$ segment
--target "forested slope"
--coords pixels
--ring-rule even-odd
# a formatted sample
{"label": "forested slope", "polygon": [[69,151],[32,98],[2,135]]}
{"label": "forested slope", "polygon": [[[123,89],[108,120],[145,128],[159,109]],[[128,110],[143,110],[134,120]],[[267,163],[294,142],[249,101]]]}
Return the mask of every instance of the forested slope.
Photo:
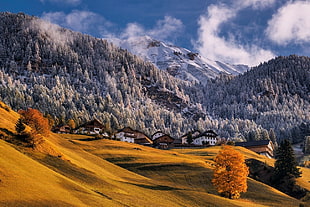
{"label": "forested slope", "polygon": [[276,58],[260,65],[239,76],[231,76],[223,75],[200,84],[178,79],[135,56],[123,49],[116,47],[107,41],[65,29],[37,18],[22,14],[0,13],[0,99],[16,110],[32,107],[52,116],[58,124],[72,118],[78,124],[96,117],[113,130],[127,126],[144,131],[150,135],[159,130],[163,131],[177,137],[186,133],[190,130],[200,130],[213,129],[222,137],[240,140],[251,139],[265,139],[277,137],[281,139],[286,138],[302,140],[305,135],[309,134],[309,90],[309,66],[310,59],[306,57],[293,56]]}

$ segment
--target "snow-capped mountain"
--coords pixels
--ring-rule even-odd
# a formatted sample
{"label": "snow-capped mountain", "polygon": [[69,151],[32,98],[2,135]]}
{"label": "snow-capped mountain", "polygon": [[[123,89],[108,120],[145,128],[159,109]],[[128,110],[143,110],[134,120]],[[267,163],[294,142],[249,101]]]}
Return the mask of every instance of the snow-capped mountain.
{"label": "snow-capped mountain", "polygon": [[112,41],[120,47],[129,51],[134,54],[143,58],[143,59],[152,63],[160,69],[165,70],[174,76],[183,80],[198,81],[196,82],[204,83],[206,79],[218,77],[217,76],[222,73],[236,75],[237,75],[246,71],[250,68],[245,65],[232,65],[225,63],[217,61],[213,61],[202,56],[187,49],[167,44],[163,42],[155,40],[147,36],[143,36],[137,37],[130,38],[126,40]]}

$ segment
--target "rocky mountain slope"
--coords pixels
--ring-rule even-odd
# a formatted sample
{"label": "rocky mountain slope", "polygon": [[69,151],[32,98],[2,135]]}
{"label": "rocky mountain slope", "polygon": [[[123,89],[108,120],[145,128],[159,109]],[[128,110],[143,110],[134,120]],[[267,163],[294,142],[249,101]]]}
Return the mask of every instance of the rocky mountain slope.
{"label": "rocky mountain slope", "polygon": [[147,36],[142,36],[140,37],[132,37],[125,40],[113,41],[122,48],[127,49],[132,53],[152,63],[159,68],[166,71],[173,76],[179,78],[183,80],[195,81],[204,84],[207,79],[214,78],[218,76],[222,73],[235,75],[242,74],[250,68],[245,65],[231,65],[227,63],[223,63],[218,61],[213,61],[206,58],[202,56],[187,49],[175,46],[159,41],[153,39]]}

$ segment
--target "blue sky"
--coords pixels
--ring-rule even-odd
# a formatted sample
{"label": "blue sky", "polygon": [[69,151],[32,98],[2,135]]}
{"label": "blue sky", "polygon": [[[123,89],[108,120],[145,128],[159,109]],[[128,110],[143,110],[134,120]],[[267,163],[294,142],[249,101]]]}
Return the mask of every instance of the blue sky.
{"label": "blue sky", "polygon": [[40,17],[65,27],[101,38],[113,38],[124,39],[144,35],[148,35],[156,39],[165,41],[169,43],[195,51],[210,59],[236,64],[242,64],[255,65],[279,55],[288,55],[293,54],[310,56],[310,1],[278,0],[151,0],[29,0],[1,0],[0,5],[1,10],[15,13],[20,12]]}

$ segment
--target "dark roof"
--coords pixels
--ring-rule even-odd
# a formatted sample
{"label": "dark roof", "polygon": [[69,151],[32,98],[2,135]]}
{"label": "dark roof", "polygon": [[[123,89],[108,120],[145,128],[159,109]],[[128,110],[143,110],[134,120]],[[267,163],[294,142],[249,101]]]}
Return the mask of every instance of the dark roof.
{"label": "dark roof", "polygon": [[257,140],[257,141],[241,142],[237,142],[236,141],[235,146],[250,147],[253,146],[257,146],[268,145],[270,142],[270,140]]}
{"label": "dark roof", "polygon": [[104,128],[104,125],[96,119],[93,119],[93,120],[83,124],[78,127],[78,128],[83,127],[97,127]]}
{"label": "dark roof", "polygon": [[[148,140],[148,142],[152,143],[152,140],[144,133],[140,131],[136,130],[134,130],[130,127],[125,127],[125,128],[118,130],[118,132],[122,132],[126,133],[126,136],[134,138],[135,140],[139,140],[140,138],[140,140],[144,139]],[[137,134],[139,134],[143,136],[144,137],[140,137],[138,138]]]}
{"label": "dark roof", "polygon": [[207,130],[202,133],[192,138],[195,139],[196,139],[203,136],[212,137],[217,137],[218,135],[212,130]]}
{"label": "dark roof", "polygon": [[167,137],[173,140],[174,140],[176,139],[167,134],[163,134],[165,135],[158,137],[152,141],[154,141],[157,140],[163,137]]}
{"label": "dark roof", "polygon": [[126,127],[124,128],[123,128],[119,130],[117,131],[119,132],[121,132],[132,133],[136,131],[134,130],[130,127]]}

